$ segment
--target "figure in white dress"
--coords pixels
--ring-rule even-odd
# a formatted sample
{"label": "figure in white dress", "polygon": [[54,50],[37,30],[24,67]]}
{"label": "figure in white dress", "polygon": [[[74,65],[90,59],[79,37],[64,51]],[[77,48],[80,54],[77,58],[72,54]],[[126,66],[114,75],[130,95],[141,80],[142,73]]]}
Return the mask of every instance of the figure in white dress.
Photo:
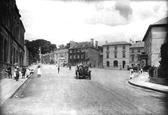
{"label": "figure in white dress", "polygon": [[41,77],[41,73],[40,66],[38,66],[37,71],[37,76],[40,77]]}

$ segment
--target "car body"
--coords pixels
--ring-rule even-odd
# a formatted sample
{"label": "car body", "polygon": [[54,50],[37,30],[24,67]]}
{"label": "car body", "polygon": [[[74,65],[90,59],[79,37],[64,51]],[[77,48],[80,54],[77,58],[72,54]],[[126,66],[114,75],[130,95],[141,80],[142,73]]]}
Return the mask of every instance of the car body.
{"label": "car body", "polygon": [[76,78],[79,79],[91,79],[91,71],[90,71],[88,66],[79,65],[79,67],[78,65],[75,73],[76,73]]}

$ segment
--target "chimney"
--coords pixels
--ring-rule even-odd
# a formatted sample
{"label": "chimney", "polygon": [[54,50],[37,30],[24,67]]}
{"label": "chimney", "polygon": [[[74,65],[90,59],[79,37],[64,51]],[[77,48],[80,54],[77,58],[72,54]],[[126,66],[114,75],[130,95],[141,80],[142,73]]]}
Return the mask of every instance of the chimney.
{"label": "chimney", "polygon": [[70,47],[76,44],[75,43],[74,41],[70,41]]}
{"label": "chimney", "polygon": [[95,39],[91,38],[91,46],[94,47],[94,40]]}
{"label": "chimney", "polygon": [[95,41],[95,47],[98,48],[98,41]]}

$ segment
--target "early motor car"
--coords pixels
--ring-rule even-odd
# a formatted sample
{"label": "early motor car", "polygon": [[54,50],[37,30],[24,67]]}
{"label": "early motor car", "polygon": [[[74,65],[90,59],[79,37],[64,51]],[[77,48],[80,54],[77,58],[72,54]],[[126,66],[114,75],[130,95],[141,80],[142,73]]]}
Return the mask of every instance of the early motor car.
{"label": "early motor car", "polygon": [[78,67],[77,65],[76,74],[76,78],[79,79],[91,79],[91,71],[90,71],[88,66],[79,65]]}

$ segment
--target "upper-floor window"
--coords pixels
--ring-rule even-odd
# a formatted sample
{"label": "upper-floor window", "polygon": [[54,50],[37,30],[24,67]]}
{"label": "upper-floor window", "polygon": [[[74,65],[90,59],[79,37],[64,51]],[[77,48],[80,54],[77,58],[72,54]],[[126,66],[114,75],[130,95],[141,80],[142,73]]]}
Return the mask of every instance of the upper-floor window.
{"label": "upper-floor window", "polygon": [[72,59],[72,55],[70,55],[70,59]]}
{"label": "upper-floor window", "polygon": [[125,46],[123,46],[123,50],[125,50]]}
{"label": "upper-floor window", "polygon": [[114,52],[114,57],[117,58],[117,52]]}
{"label": "upper-floor window", "polygon": [[109,46],[107,46],[107,50],[109,50]]}
{"label": "upper-floor window", "polygon": [[106,53],[106,58],[109,58],[109,52]]}
{"label": "upper-floor window", "polygon": [[134,49],[132,49],[132,53],[134,53]]}
{"label": "upper-floor window", "polygon": [[117,46],[113,47],[116,49],[114,50],[117,50]]}
{"label": "upper-floor window", "polygon": [[132,55],[132,61],[134,61],[134,55]]}
{"label": "upper-floor window", "polygon": [[70,50],[70,53],[72,53],[72,50]]}
{"label": "upper-floor window", "polygon": [[123,52],[123,58],[125,58],[125,52]]}

